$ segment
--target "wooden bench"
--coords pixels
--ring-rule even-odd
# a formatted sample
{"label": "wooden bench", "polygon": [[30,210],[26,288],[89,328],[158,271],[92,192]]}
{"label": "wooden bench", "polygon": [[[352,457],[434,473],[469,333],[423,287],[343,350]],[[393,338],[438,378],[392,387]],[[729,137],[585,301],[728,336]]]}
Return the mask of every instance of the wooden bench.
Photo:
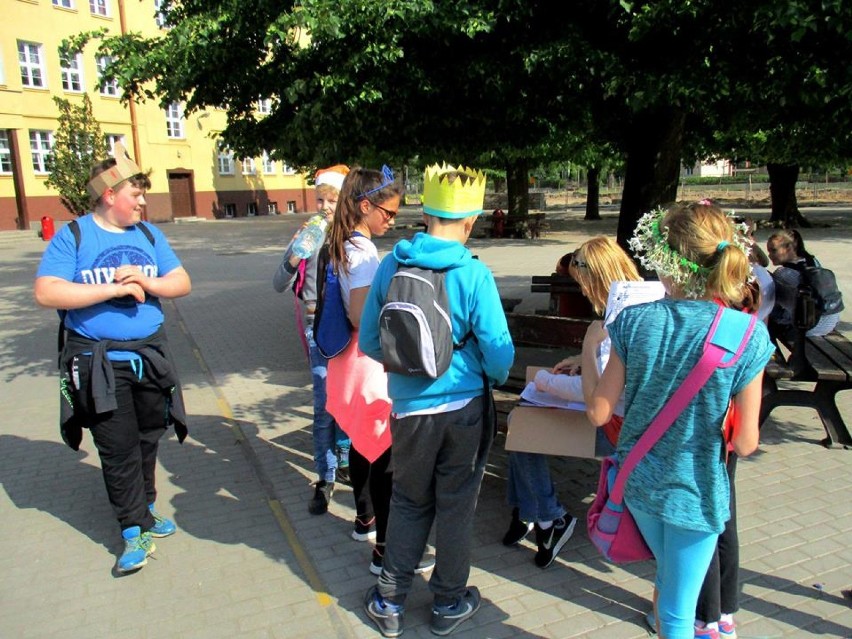
{"label": "wooden bench", "polygon": [[[780,406],[794,406],[815,408],[828,436],[820,442],[828,448],[837,443],[847,449],[852,449],[852,437],[836,405],[836,395],[839,391],[852,389],[852,343],[839,333],[835,332],[821,337],[806,337],[803,330],[793,346],[788,366],[780,366],[772,362],[766,367],[764,375],[763,398],[760,415],[761,425],[774,409]],[[805,382],[815,382],[814,388],[810,390],[795,388],[779,388],[778,381]]]}
{"label": "wooden bench", "polygon": [[548,311],[550,315],[580,319],[591,320],[597,317],[591,304],[582,293],[578,282],[568,275],[560,275],[556,273],[545,276],[532,276],[530,292],[535,293],[550,293],[550,299]]}

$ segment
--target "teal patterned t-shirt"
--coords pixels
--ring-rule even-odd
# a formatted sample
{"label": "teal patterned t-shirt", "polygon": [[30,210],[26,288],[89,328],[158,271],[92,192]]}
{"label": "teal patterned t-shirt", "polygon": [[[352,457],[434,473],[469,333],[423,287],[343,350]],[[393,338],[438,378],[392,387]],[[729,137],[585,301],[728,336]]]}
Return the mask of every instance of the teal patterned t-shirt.
{"label": "teal patterned t-shirt", "polygon": [[[629,504],[670,524],[693,530],[720,533],[729,517],[729,486],[726,472],[722,424],[731,397],[743,390],[765,366],[774,350],[765,327],[759,321],[739,361],[730,367],[717,369],[703,388],[634,470],[627,482],[625,497]],[[667,299],[624,309],[609,329],[612,348],[625,365],[625,416],[617,448],[620,463],[700,358],[707,333],[718,308],[717,304],[708,301]]]}

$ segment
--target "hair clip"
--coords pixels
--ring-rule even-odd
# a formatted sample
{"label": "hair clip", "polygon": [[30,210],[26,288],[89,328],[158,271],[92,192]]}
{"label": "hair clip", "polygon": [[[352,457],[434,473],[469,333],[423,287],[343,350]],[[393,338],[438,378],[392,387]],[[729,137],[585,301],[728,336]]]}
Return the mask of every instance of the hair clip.
{"label": "hair clip", "polygon": [[698,201],[697,204],[703,206],[713,206],[713,202],[709,199],[705,198]]}
{"label": "hair clip", "polygon": [[394,183],[395,179],[393,172],[387,165],[382,165],[381,172],[382,176],[382,180],[380,185],[358,195],[357,198],[359,200],[364,198],[371,194],[380,190]]}

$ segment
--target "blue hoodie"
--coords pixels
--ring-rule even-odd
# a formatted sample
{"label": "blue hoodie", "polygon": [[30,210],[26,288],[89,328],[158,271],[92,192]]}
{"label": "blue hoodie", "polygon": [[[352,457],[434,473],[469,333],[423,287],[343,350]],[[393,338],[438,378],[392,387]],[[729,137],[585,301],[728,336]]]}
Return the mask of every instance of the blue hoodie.
{"label": "blue hoodie", "polygon": [[454,352],[450,369],[436,380],[390,373],[388,387],[394,412],[408,412],[430,408],[454,401],[480,396],[483,391],[483,370],[492,384],[504,383],[514,360],[514,349],[493,275],[485,265],[474,258],[466,247],[459,242],[437,238],[421,232],[409,240],[401,240],[382,261],[374,278],[363,310],[359,332],[359,346],[363,353],[381,363],[382,356],[379,333],[379,317],[391,279],[400,264],[446,271],[445,282],[452,323],[454,342],[459,343],[471,330],[476,339],[468,339],[464,347]]}

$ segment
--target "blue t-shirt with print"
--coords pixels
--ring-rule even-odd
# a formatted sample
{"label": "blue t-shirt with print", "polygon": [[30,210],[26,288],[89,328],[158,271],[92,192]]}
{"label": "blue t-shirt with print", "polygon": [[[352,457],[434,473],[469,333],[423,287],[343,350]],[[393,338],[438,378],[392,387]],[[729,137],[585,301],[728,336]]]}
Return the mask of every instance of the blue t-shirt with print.
{"label": "blue t-shirt with print", "polygon": [[[722,434],[722,425],[731,397],[743,390],[765,366],[774,350],[764,325],[759,321],[738,362],[728,368],[718,368],[693,400],[632,472],[625,489],[625,499],[632,506],[672,525],[705,532],[720,533],[729,517],[729,487],[725,464],[725,447]],[[625,365],[625,415],[617,449],[620,463],[700,358],[707,333],[718,308],[716,302],[666,299],[625,309],[609,327],[612,348]]]}
{"label": "blue t-shirt with print", "polygon": [[[68,224],[56,234],[44,252],[36,277],[51,276],[78,283],[89,284],[112,283],[116,268],[125,265],[137,265],[149,277],[163,276],[182,265],[164,235],[155,225],[146,225],[155,240],[153,244],[136,225],[117,232],[107,231],[96,224],[92,213],[78,218],[81,240],[78,248]],[[85,308],[69,310],[65,318],[66,327],[90,339],[129,340],[141,339],[156,333],[164,320],[159,298],[146,295],[145,302],[140,304],[131,296],[108,300]]]}

